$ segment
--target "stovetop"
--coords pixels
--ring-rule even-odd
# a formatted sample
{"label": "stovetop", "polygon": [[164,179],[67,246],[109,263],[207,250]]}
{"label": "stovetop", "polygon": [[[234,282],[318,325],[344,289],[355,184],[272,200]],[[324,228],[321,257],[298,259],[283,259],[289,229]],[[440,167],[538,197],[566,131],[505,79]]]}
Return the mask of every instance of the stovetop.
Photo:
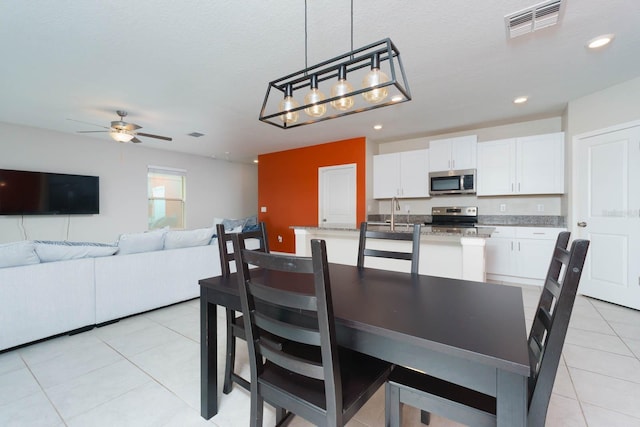
{"label": "stovetop", "polygon": [[477,207],[432,207],[432,220],[431,224],[425,223],[425,225],[431,225],[432,227],[465,228],[472,228],[476,226],[478,220]]}

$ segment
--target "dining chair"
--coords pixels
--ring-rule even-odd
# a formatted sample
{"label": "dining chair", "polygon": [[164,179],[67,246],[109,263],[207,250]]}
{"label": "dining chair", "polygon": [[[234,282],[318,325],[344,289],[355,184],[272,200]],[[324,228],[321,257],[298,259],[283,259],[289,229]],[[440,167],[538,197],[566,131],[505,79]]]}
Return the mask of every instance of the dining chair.
{"label": "dining chair", "polygon": [[[242,308],[248,345],[251,371],[251,397],[250,426],[262,426],[263,402],[276,406],[277,411],[288,411],[318,426],[343,426],[385,382],[391,369],[391,364],[357,352],[338,347],[325,242],[317,239],[311,240],[312,257],[298,257],[293,255],[260,253],[245,250],[241,240],[234,236],[234,244],[240,257],[236,258]],[[263,338],[265,331],[282,338],[286,345],[279,349]],[[252,264],[258,269],[248,269]]]}
{"label": "dining chair", "polygon": [[[364,267],[364,257],[367,256],[407,260],[411,260],[411,274],[418,274],[419,262],[420,238],[421,224],[414,224],[412,233],[406,232],[390,231],[368,230],[368,226],[367,222],[362,222],[360,226],[359,244],[357,266],[360,268]],[[394,251],[390,250],[374,249],[367,247],[367,239],[398,241],[412,241],[412,248],[410,252],[406,251]]]}
{"label": "dining chair", "polygon": [[[528,401],[527,426],[532,427],[544,426],[549,402],[567,330],[589,244],[588,240],[574,240],[570,250],[566,250],[570,235],[570,232],[562,232],[558,236],[528,339],[528,346],[530,365],[530,375],[528,383]],[[386,385],[385,409],[386,415],[386,426],[401,426],[401,404],[406,403],[419,408],[423,411],[433,412],[455,421],[474,426],[496,426],[496,398],[407,368],[395,367]]]}
{"label": "dining chair", "polygon": [[[234,371],[235,365],[236,343],[236,338],[245,339],[245,335],[244,324],[242,316],[237,316],[234,310],[226,308],[226,357],[223,392],[227,394],[231,391],[233,381],[249,391],[249,383]],[[235,255],[233,249],[232,236],[236,235],[245,242],[248,239],[259,239],[259,246],[258,251],[269,252],[269,247],[265,223],[260,221],[256,230],[237,233],[226,233],[224,224],[216,224],[221,265],[221,271],[223,276],[229,276],[235,268]]]}

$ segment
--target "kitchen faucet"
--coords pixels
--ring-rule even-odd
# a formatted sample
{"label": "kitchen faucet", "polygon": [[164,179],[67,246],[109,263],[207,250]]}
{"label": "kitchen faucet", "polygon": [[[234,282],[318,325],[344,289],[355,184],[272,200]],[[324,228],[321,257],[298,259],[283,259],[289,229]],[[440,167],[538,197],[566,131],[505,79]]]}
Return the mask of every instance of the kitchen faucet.
{"label": "kitchen faucet", "polygon": [[394,195],[391,200],[391,231],[395,231],[395,210],[400,211],[400,206],[399,201]]}

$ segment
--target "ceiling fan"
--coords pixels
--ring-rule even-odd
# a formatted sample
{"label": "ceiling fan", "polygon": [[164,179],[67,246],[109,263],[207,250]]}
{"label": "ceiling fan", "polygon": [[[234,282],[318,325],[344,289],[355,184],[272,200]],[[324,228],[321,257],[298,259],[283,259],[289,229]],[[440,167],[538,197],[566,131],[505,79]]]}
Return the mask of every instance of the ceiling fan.
{"label": "ceiling fan", "polygon": [[136,131],[142,127],[136,124],[124,122],[124,119],[128,113],[122,110],[117,110],[116,113],[120,116],[120,120],[112,121],[110,127],[107,127],[91,123],[84,122],[72,119],[69,120],[101,127],[108,130],[100,131],[76,131],[79,133],[85,133],[108,132],[113,139],[119,142],[131,142],[138,143],[143,142],[136,137],[139,136],[153,138],[169,141],[173,141],[171,137],[163,136],[140,132]]}

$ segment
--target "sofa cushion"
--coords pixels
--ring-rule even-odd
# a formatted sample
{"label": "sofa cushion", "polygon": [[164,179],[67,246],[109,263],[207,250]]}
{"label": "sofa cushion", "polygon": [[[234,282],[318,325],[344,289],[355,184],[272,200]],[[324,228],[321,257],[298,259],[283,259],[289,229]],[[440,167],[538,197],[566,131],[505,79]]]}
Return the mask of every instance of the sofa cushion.
{"label": "sofa cushion", "polygon": [[168,230],[163,229],[143,233],[121,234],[118,241],[118,255],[155,251],[164,249],[164,238]]}
{"label": "sofa cushion", "polygon": [[31,241],[19,241],[0,245],[0,268],[34,264],[41,263],[35,250],[35,244]]}
{"label": "sofa cushion", "polygon": [[164,241],[164,249],[172,249],[197,246],[201,246],[209,244],[215,231],[213,228],[201,228],[203,229],[187,230],[176,230],[167,232]]}
{"label": "sofa cushion", "polygon": [[99,243],[85,242],[53,241],[35,241],[35,250],[41,262],[49,262],[74,259],[95,257],[110,256],[117,252],[119,246]]}

